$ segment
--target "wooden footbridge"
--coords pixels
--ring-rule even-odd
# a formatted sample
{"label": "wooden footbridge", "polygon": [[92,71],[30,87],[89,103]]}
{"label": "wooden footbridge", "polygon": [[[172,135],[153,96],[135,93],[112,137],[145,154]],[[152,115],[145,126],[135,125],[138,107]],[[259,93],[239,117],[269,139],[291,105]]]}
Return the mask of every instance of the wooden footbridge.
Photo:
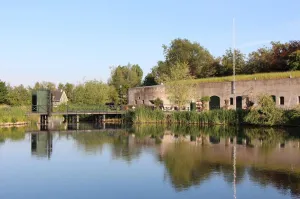
{"label": "wooden footbridge", "polygon": [[125,115],[125,111],[120,110],[119,108],[115,108],[110,106],[103,106],[99,107],[95,106],[91,108],[90,109],[85,107],[81,109],[79,108],[73,108],[66,105],[63,110],[56,109],[52,107],[49,108],[48,105],[34,105],[36,106],[32,106],[32,112],[27,114],[30,115],[39,115],[40,117],[40,123],[45,125],[48,124],[49,118],[53,116],[63,116],[64,118],[64,122],[71,123],[79,123],[79,120],[80,116],[92,117],[93,121],[98,122],[105,122],[107,116],[111,116],[117,118],[121,118],[124,113]]}

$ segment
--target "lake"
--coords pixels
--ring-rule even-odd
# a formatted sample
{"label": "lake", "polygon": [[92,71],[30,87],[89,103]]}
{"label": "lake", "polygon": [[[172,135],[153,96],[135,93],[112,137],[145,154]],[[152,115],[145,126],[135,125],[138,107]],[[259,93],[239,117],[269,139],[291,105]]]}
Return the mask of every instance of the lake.
{"label": "lake", "polygon": [[262,198],[282,199],[287,198],[300,198],[300,149],[299,128],[286,129],[258,128],[238,128],[218,126],[212,127],[185,126],[145,126],[123,127],[115,125],[97,126],[90,124],[82,124],[74,130],[62,125],[41,132],[38,127],[0,129],[0,198],[7,199],[41,198],[46,199],[75,198],[138,198],[152,199],[161,198],[181,199],[194,198],[241,198],[245,199]]}

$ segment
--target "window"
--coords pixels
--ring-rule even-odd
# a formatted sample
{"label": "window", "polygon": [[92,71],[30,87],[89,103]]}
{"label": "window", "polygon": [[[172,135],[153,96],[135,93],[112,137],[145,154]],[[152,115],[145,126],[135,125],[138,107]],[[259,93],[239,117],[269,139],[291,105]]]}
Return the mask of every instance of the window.
{"label": "window", "polygon": [[142,101],[143,105],[145,103],[143,99]]}
{"label": "window", "polygon": [[135,104],[137,104],[137,100],[135,100]]}
{"label": "window", "polygon": [[276,97],[277,96],[273,95],[271,96],[274,102],[276,103]]}
{"label": "window", "polygon": [[298,104],[300,104],[300,96],[298,96]]}
{"label": "window", "polygon": [[280,97],[280,105],[284,105],[284,97]]}
{"label": "window", "polygon": [[233,99],[234,98],[230,98],[230,105],[233,105],[233,101],[234,103]]}

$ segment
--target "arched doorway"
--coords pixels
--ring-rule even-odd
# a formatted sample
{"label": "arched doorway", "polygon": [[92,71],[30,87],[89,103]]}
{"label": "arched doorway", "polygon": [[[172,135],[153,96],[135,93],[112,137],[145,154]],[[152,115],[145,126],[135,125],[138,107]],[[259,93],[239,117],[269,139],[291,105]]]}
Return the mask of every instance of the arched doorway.
{"label": "arched doorway", "polygon": [[220,109],[220,98],[217,96],[212,96],[210,97],[209,108],[211,110],[216,109]]}
{"label": "arched doorway", "polygon": [[236,109],[242,109],[242,96],[237,96],[236,99]]}

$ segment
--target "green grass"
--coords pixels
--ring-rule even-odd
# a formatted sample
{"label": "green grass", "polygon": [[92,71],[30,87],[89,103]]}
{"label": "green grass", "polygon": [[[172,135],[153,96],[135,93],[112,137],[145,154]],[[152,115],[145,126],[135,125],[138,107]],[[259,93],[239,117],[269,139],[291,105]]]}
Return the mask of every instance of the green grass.
{"label": "green grass", "polygon": [[30,122],[37,121],[37,119],[39,119],[34,116],[29,117],[26,115],[30,110],[30,108],[25,106],[19,107],[1,106],[0,107],[0,123],[9,123],[26,122]]}
{"label": "green grass", "polygon": [[[289,78],[291,76],[290,75],[294,78],[300,77],[300,71],[290,71],[288,72],[279,72],[265,73],[261,73],[245,75],[236,75],[236,81],[240,81],[253,80],[260,80],[279,79]],[[202,83],[217,82],[224,82],[233,81],[233,76],[227,76],[226,77],[222,77],[202,78],[198,79],[184,80],[180,81],[181,83],[192,84]]]}

